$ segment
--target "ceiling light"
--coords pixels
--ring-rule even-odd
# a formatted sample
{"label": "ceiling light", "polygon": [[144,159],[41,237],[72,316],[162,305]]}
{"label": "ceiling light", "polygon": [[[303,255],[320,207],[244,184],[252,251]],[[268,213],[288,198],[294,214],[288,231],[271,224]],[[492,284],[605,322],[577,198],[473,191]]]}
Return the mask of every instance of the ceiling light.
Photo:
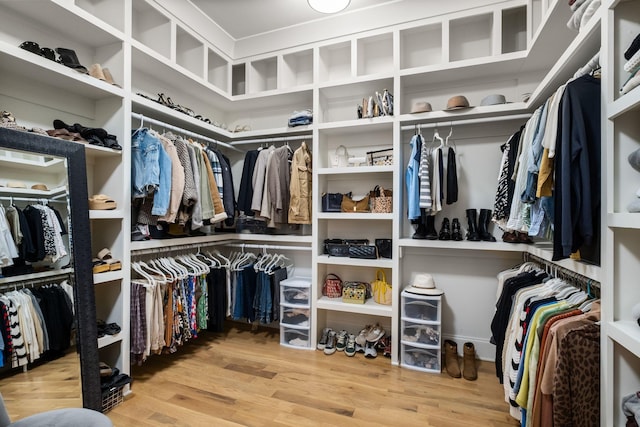
{"label": "ceiling light", "polygon": [[308,0],[308,4],[309,4],[311,8],[319,12],[328,14],[335,13],[339,12],[343,10],[350,4],[350,0]]}

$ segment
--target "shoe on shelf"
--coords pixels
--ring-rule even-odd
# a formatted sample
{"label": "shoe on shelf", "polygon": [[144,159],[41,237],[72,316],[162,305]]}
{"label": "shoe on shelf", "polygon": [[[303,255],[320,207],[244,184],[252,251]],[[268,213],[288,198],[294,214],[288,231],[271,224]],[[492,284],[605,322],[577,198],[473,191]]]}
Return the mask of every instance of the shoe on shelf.
{"label": "shoe on shelf", "polygon": [[346,346],[344,350],[345,354],[346,355],[350,357],[354,356],[356,352],[356,346],[355,338],[356,338],[354,334],[349,334],[347,340]]}
{"label": "shoe on shelf", "polygon": [[103,362],[99,362],[100,376],[103,377],[108,377],[112,376],[113,372],[112,368],[105,363]]}
{"label": "shoe on shelf", "polygon": [[366,344],[367,338],[366,338],[372,328],[372,325],[366,325],[359,333],[356,337],[355,340],[356,344],[357,344],[362,347]]}
{"label": "shoe on shelf", "polygon": [[334,331],[330,331],[328,335],[328,337],[324,350],[323,350],[326,355],[330,355],[336,352],[336,332]]}
{"label": "shoe on shelf", "polygon": [[339,351],[344,351],[346,347],[347,341],[348,333],[346,330],[342,330],[337,334],[336,341],[336,350]]}
{"label": "shoe on shelf", "polygon": [[376,358],[377,356],[377,352],[375,346],[375,342],[372,342],[368,341],[364,349],[364,354],[366,358]]}
{"label": "shoe on shelf", "polygon": [[90,211],[91,210],[113,210],[117,208],[117,203],[113,199],[106,195],[101,194],[91,196],[88,201]]}
{"label": "shoe on shelf", "polygon": [[108,248],[104,248],[99,251],[96,258],[107,264],[109,268],[109,271],[116,271],[121,269],[122,265],[121,261],[113,258],[111,252]]}
{"label": "shoe on shelf", "polygon": [[324,328],[322,332],[321,337],[317,344],[317,349],[323,351],[328,341],[330,331],[331,332],[332,332],[331,328]]}
{"label": "shoe on shelf", "polygon": [[384,336],[385,332],[385,330],[378,324],[376,324],[373,328],[372,327],[366,336],[366,341],[375,343],[376,342]]}

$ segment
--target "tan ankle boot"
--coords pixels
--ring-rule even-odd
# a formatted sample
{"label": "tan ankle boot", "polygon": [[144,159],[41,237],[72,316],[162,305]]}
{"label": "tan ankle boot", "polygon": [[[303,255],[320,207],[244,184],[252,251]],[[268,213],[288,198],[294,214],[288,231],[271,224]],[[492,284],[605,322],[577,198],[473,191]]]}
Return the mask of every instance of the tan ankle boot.
{"label": "tan ankle boot", "polygon": [[474,344],[470,342],[464,343],[463,352],[463,377],[468,380],[472,381],[477,379],[476,357]]}
{"label": "tan ankle boot", "polygon": [[450,340],[446,340],[444,345],[445,351],[445,365],[447,373],[451,376],[455,378],[460,378],[461,374],[458,359],[457,346],[456,342]]}

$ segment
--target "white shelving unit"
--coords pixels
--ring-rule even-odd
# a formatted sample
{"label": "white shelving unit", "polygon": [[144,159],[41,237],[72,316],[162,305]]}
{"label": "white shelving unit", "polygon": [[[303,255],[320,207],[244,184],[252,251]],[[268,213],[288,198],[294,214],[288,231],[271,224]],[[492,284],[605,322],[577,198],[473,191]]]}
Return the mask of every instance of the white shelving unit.
{"label": "white shelving unit", "polygon": [[638,243],[640,218],[637,213],[628,213],[627,206],[636,196],[636,191],[640,185],[640,174],[631,167],[627,160],[628,154],[640,148],[640,129],[637,123],[637,113],[640,106],[640,93],[637,88],[624,95],[620,94],[619,90],[630,74],[622,69],[626,61],[623,54],[640,31],[640,3],[632,1],[609,1],[603,2],[602,34],[603,48],[601,59],[604,91],[605,96],[602,101],[602,132],[603,148],[602,181],[603,197],[602,201],[603,233],[603,283],[607,284],[602,294],[601,360],[602,372],[601,393],[603,413],[602,425],[624,426],[627,420],[622,411],[622,398],[640,390],[640,328],[632,314],[632,307],[640,301],[640,292],[633,279],[640,273],[640,247]]}

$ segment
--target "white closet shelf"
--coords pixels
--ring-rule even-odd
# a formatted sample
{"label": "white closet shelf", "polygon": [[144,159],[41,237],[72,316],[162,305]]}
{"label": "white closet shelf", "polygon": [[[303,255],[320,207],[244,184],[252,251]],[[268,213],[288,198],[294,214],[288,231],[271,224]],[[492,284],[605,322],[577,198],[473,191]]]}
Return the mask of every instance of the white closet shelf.
{"label": "white closet shelf", "polygon": [[[319,123],[315,126],[321,131],[322,135],[352,135],[361,134],[365,130],[369,133],[378,131],[391,129],[394,121],[394,116],[380,116],[382,117],[366,118],[349,120],[324,123]],[[362,128],[366,126],[366,130]]]}
{"label": "white closet shelf", "polygon": [[494,120],[502,122],[508,120],[526,120],[525,115],[530,116],[527,104],[523,102],[514,102],[510,103],[488,106],[481,106],[460,110],[454,112],[444,111],[435,111],[426,113],[410,114],[404,114],[399,117],[399,121],[404,125],[411,125],[431,123],[445,124],[450,123],[455,124],[460,121],[480,119]]}
{"label": "white closet shelf", "polygon": [[640,229],[640,213],[608,213],[607,216],[607,225],[612,228]]}
{"label": "white closet shelf", "polygon": [[[124,40],[124,34],[88,12],[64,0],[36,0],[34,1],[12,1],[2,2],[2,9],[9,9],[19,13],[25,18],[46,28],[52,28],[72,40],[77,40],[94,47],[100,47]],[[33,7],[35,2],[38,7]]]}
{"label": "white closet shelf", "polygon": [[202,245],[209,245],[212,243],[220,243],[220,245],[234,241],[257,242],[262,242],[266,241],[270,242],[291,243],[306,243],[311,244],[312,236],[277,235],[257,234],[231,233],[221,233],[203,236],[154,240],[131,242],[131,252],[150,249],[169,250],[173,247],[187,245],[191,245],[195,246]]}
{"label": "white closet shelf", "polygon": [[316,308],[322,310],[337,311],[384,317],[392,317],[392,306],[382,305],[375,303],[372,298],[368,299],[364,304],[343,303],[341,298],[334,298],[322,297],[316,301]]}
{"label": "white closet shelf", "polygon": [[526,51],[520,51],[496,56],[492,56],[462,60],[441,64],[425,66],[416,68],[407,69],[400,71],[401,83],[404,92],[410,87],[418,87],[423,88],[428,85],[454,83],[461,80],[468,80],[470,75],[483,76],[512,76],[521,72],[527,53]]}
{"label": "white closet shelf", "polygon": [[[19,282],[40,281],[41,279],[45,279],[49,277],[54,277],[64,275],[72,274],[74,270],[73,268],[67,268],[65,269],[44,271],[40,272],[17,276],[6,277],[0,278],[0,285],[10,284],[15,282]],[[16,286],[20,286],[17,283]]]}
{"label": "white closet shelf", "polygon": [[386,174],[393,173],[395,166],[390,165],[388,166],[360,166],[346,167],[324,168],[318,168],[317,171],[318,175],[328,175],[335,176],[357,174],[374,174],[379,173]]}
{"label": "white closet shelf", "polygon": [[[558,89],[558,87],[565,83],[599,51],[601,43],[600,30],[601,26],[602,6],[582,30],[578,34],[564,51],[564,52],[554,64],[544,78],[533,92],[528,102],[528,106],[535,108],[545,102],[548,97]],[[557,3],[562,3],[566,7],[565,3],[558,0]],[[545,46],[541,46],[541,50],[545,50]],[[549,41],[550,45],[555,41]],[[529,56],[528,61],[533,59]],[[541,55],[546,55],[546,53],[541,53]],[[530,66],[538,65],[534,63]],[[556,56],[550,56],[551,59]]]}
{"label": "white closet shelf", "polygon": [[38,198],[38,197],[47,198],[53,197],[53,196],[65,194],[67,190],[66,185],[61,187],[57,187],[50,190],[39,190],[27,188],[18,188],[0,187],[0,195],[7,196],[24,196]]}
{"label": "white closet shelf", "polygon": [[[255,109],[256,107],[265,108],[268,106],[288,105],[298,103],[294,100],[305,97],[304,101],[309,101],[307,108],[312,108],[311,97],[313,89],[313,84],[308,84],[288,89],[276,89],[254,93],[245,94],[232,96],[234,110],[239,111],[249,109]],[[299,109],[305,108],[302,104]]]}
{"label": "white closet shelf", "polygon": [[124,219],[124,210],[120,209],[116,209],[114,210],[89,210],[89,219]]}
{"label": "white closet shelf", "polygon": [[400,247],[449,249],[452,250],[477,250],[485,252],[487,251],[504,252],[526,252],[530,245],[517,243],[493,242],[475,242],[463,240],[464,241],[445,241],[435,240],[413,239],[406,238],[398,240]]}
{"label": "white closet shelf", "polygon": [[120,280],[124,277],[123,270],[117,270],[115,271],[111,271],[107,272],[99,273],[93,275],[94,279],[94,285],[111,282],[113,281]]}
{"label": "white closet shelf", "polygon": [[122,332],[114,335],[106,335],[100,338],[98,338],[98,348],[103,348],[123,340],[123,336]]}
{"label": "white closet shelf", "polygon": [[545,244],[527,245],[527,249],[526,252],[530,253],[559,266],[567,269],[586,277],[596,281],[601,282],[601,267],[585,263],[577,260],[569,259],[565,259],[556,261],[552,261],[553,251],[552,243]]}
{"label": "white closet shelf", "polygon": [[390,259],[381,258],[375,259],[364,259],[344,257],[338,257],[326,255],[317,255],[317,263],[320,264],[336,265],[357,266],[365,267],[388,268],[393,268],[393,261]]}
{"label": "white closet shelf", "polygon": [[[91,158],[122,157],[122,150],[116,150],[91,144],[84,144],[76,142],[85,146],[85,153],[86,157]],[[120,140],[119,142],[121,145],[122,143]]]}
{"label": "white closet shelf", "polygon": [[394,213],[353,213],[341,212],[337,213],[327,212],[318,212],[317,217],[318,219],[329,220],[394,220]]}
{"label": "white closet shelf", "polygon": [[0,166],[4,168],[15,168],[24,171],[31,171],[39,173],[43,173],[43,168],[55,168],[59,169],[59,172],[65,172],[66,170],[64,159],[60,158],[35,155],[30,156],[30,158],[18,157],[12,155],[10,151],[0,154]]}
{"label": "white closet shelf", "polygon": [[612,340],[621,345],[631,352],[637,357],[640,357],[640,328],[636,321],[631,321],[622,320],[618,321],[608,322],[607,327],[608,335]]}
{"label": "white closet shelf", "polygon": [[621,96],[613,102],[607,106],[607,116],[609,120],[615,119],[628,112],[633,111],[640,109],[640,87],[636,87],[635,89],[626,94]]}
{"label": "white closet shelf", "polygon": [[4,42],[0,41],[0,70],[32,80],[45,83],[58,89],[62,96],[67,91],[90,99],[99,100],[111,97],[124,97],[123,89],[72,69],[63,65]]}
{"label": "white closet shelf", "polygon": [[[369,86],[374,85],[382,81],[387,80],[392,83],[393,73],[389,72],[373,74],[357,77],[353,77],[327,82],[322,82],[318,84],[319,89],[323,92],[335,94],[339,94],[340,92],[345,90],[350,91],[350,86]],[[392,90],[393,84],[386,89]],[[381,91],[386,88],[382,87],[377,89]],[[345,95],[350,95],[354,93],[349,92]]]}

